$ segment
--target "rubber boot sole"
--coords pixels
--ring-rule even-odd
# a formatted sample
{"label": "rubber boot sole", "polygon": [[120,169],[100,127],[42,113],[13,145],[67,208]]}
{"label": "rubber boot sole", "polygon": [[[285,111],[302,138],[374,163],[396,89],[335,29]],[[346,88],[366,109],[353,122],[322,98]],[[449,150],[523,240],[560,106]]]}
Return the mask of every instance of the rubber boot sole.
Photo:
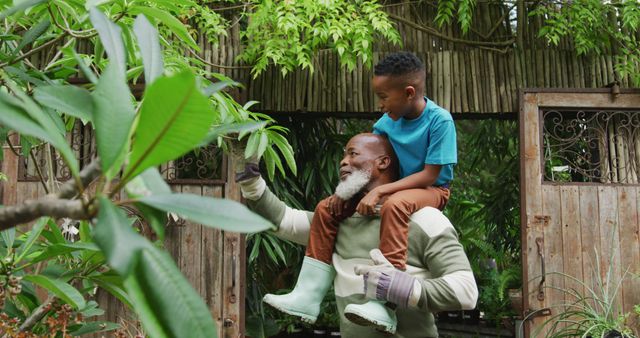
{"label": "rubber boot sole", "polygon": [[316,322],[317,318],[304,313],[284,308],[281,307],[271,303],[267,300],[263,300],[264,303],[277,310],[290,315],[297,317],[302,321],[306,323],[313,324]]}
{"label": "rubber boot sole", "polygon": [[355,324],[363,326],[373,326],[377,330],[390,336],[395,334],[395,329],[388,324],[383,323],[369,318],[362,314],[357,311],[351,312],[345,312],[345,317]]}

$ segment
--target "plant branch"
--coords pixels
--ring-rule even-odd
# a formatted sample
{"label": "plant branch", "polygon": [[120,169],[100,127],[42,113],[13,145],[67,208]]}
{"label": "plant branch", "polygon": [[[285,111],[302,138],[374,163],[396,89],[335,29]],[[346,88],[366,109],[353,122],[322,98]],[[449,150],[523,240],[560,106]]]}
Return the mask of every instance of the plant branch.
{"label": "plant branch", "polygon": [[0,209],[0,231],[31,221],[43,216],[50,216],[56,218],[89,219],[92,216],[89,207],[85,204],[83,200],[69,200],[78,194],[79,189],[89,184],[101,174],[99,160],[95,160],[81,171],[77,180],[71,180],[62,185],[58,194],[52,195],[51,194],[37,200],[28,200],[21,205],[11,206],[6,206]]}
{"label": "plant branch", "polygon": [[5,62],[1,64],[0,63],[0,68],[4,68],[5,66],[13,64],[22,60],[30,56],[39,52],[45,48],[46,48],[58,42],[64,38],[67,34],[67,32],[63,32],[62,34],[55,38],[33,49],[26,53],[21,55],[21,56],[10,61]]}
{"label": "plant branch", "polygon": [[56,218],[89,219],[90,215],[84,207],[82,201],[78,200],[73,200],[57,199],[49,195],[37,200],[26,200],[22,205],[4,207],[0,209],[0,231],[6,230],[15,226],[29,222],[43,216],[50,216]]}
{"label": "plant branch", "polygon": [[490,47],[504,47],[512,45],[515,41],[514,37],[505,41],[477,41],[462,39],[457,38],[446,35],[431,27],[425,26],[420,25],[414,22],[393,14],[389,14],[387,15],[397,21],[401,22],[410,26],[416,29],[423,31],[451,42],[460,43],[470,45]]}
{"label": "plant branch", "polygon": [[64,199],[68,199],[73,197],[78,192],[80,188],[83,188],[87,186],[95,179],[100,176],[101,172],[100,164],[100,160],[97,159],[93,161],[79,173],[79,180],[82,185],[83,186],[79,187],[76,181],[69,181],[62,185],[58,194],[58,198]]}
{"label": "plant branch", "polygon": [[188,47],[188,52],[198,59],[201,62],[212,67],[218,68],[221,69],[250,69],[253,67],[251,66],[228,66],[216,64],[214,64],[205,60],[200,56]]}
{"label": "plant branch", "polygon": [[49,306],[56,300],[56,296],[50,295],[39,307],[35,309],[29,317],[21,324],[19,328],[19,332],[24,332],[29,330],[39,321],[46,315],[49,310]]}

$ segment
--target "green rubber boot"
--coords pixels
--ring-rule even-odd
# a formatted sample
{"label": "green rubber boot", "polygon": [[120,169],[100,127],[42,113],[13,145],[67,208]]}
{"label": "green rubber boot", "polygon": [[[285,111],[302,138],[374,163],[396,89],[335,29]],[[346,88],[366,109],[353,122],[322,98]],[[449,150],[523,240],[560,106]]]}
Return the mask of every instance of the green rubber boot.
{"label": "green rubber boot", "polygon": [[390,334],[395,334],[397,325],[397,319],[395,310],[385,306],[384,302],[376,300],[371,300],[364,304],[350,304],[346,306],[344,313],[346,318],[347,318],[352,322],[364,326],[373,326],[378,330]]}
{"label": "green rubber boot", "polygon": [[263,299],[264,302],[278,310],[293,316],[300,317],[302,321],[313,324],[319,315],[321,303],[326,293],[332,285],[336,272],[333,266],[309,257],[304,257],[303,264],[297,282],[292,292],[282,295],[267,294]]}

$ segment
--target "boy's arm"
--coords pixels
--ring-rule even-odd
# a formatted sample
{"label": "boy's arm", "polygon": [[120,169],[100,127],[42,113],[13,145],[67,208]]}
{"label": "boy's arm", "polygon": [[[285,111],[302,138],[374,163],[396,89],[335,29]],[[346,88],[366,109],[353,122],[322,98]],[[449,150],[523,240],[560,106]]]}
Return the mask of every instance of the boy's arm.
{"label": "boy's arm", "polygon": [[308,243],[310,224],[313,213],[307,211],[294,209],[288,206],[269,190],[264,180],[261,176],[257,176],[238,182],[243,196],[247,202],[247,206],[253,211],[266,218],[274,224],[278,226],[275,235],[281,238],[292,241],[299,244],[305,245]]}

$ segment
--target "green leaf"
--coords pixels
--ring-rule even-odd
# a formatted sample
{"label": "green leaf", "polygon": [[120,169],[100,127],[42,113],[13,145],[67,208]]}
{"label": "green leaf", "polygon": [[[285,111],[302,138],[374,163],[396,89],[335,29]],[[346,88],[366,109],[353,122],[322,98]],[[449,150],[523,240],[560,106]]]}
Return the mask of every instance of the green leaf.
{"label": "green leaf", "polygon": [[264,153],[269,142],[269,140],[267,134],[263,132],[260,132],[260,139],[258,143],[257,150],[257,157],[260,158],[263,154]]}
{"label": "green leaf", "polygon": [[140,116],[136,131],[136,135],[128,167],[125,171],[124,180],[135,176],[148,168],[176,158],[188,152],[200,143],[207,133],[215,116],[207,99],[197,88],[194,75],[189,70],[170,77],[162,77],[158,79],[148,88],[140,110]]}
{"label": "green leaf", "polygon": [[216,82],[210,85],[204,89],[203,94],[208,97],[220,91],[229,86],[236,85],[240,85],[236,82],[231,80],[225,80],[217,82]]}
{"label": "green leaf", "polygon": [[12,248],[15,240],[15,235],[16,231],[15,227],[12,227],[1,232],[2,238],[4,243],[7,248]]}
{"label": "green leaf", "polygon": [[131,227],[124,211],[118,208],[110,201],[106,198],[101,196],[99,199],[99,212],[97,222],[94,231],[94,238],[96,243],[104,254],[110,266],[122,276],[127,276],[131,271],[137,262],[141,250],[152,245],[136,232]]}
{"label": "green leaf", "polygon": [[154,194],[166,194],[171,193],[171,189],[156,167],[150,167],[126,184],[125,189],[128,195],[133,198],[148,196]]}
{"label": "green leaf", "polygon": [[47,247],[41,253],[30,260],[30,263],[35,263],[55,257],[68,254],[72,252],[83,250],[92,251],[96,252],[100,250],[96,245],[92,243],[77,242],[75,243],[60,243],[51,245]]}
{"label": "green leaf", "polygon": [[295,176],[297,174],[297,168],[292,148],[286,139],[281,135],[276,132],[272,132],[271,135],[272,140],[278,148],[284,157],[287,164]]}
{"label": "green leaf", "polygon": [[41,217],[36,223],[30,231],[26,241],[21,245],[19,249],[20,253],[18,257],[16,258],[15,263],[20,262],[29,252],[34,243],[38,238],[42,232],[45,226],[51,219],[48,217]]}
{"label": "green leaf", "polygon": [[200,144],[201,147],[209,144],[214,141],[220,136],[226,135],[232,133],[236,133],[241,134],[253,131],[258,130],[266,126],[267,122],[265,121],[247,121],[249,122],[233,123],[229,123],[218,126],[213,127],[208,133]]}
{"label": "green leaf", "polygon": [[81,119],[85,121],[91,121],[93,113],[93,101],[88,90],[74,85],[67,85],[65,86],[39,86],[34,89],[34,98],[43,105],[67,114]]}
{"label": "green leaf", "polygon": [[259,137],[258,133],[252,133],[249,137],[245,150],[245,155],[244,153],[245,158],[248,158],[255,154],[258,148],[259,144]]}
{"label": "green leaf", "polygon": [[20,2],[16,5],[7,9],[0,13],[0,21],[5,20],[8,16],[12,15],[17,12],[23,11],[28,8],[37,5],[46,1],[47,0],[26,0]]}
{"label": "green leaf", "polygon": [[125,280],[125,286],[145,330],[150,337],[182,337],[187,332],[189,337],[217,337],[215,323],[211,317],[209,309],[175,265],[171,256],[152,246],[143,250],[139,261],[132,275]]}
{"label": "green leaf", "polygon": [[49,19],[44,19],[36,25],[30,28],[24,35],[17,47],[12,51],[12,56],[14,56],[26,46],[34,41],[44,33],[49,28],[50,24]]}
{"label": "green leaf", "polygon": [[134,14],[141,12],[147,16],[158,20],[164,24],[175,34],[184,42],[196,51],[200,51],[199,47],[193,38],[189,33],[185,25],[179,20],[171,14],[165,11],[152,7],[144,7],[140,6],[130,11]]}
{"label": "green leaf", "polygon": [[69,332],[69,336],[79,336],[91,333],[103,332],[115,330],[120,328],[120,325],[116,323],[104,321],[96,321],[92,322],[83,323],[79,328]]}
{"label": "green leaf", "polygon": [[129,136],[129,131],[134,118],[134,109],[131,101],[129,89],[125,81],[124,73],[120,73],[115,64],[111,62],[99,80],[95,90],[92,94],[94,105],[94,111],[93,118],[96,130],[96,138],[98,153],[101,159],[101,163],[103,172],[108,172],[110,168],[120,166],[120,159],[123,152]]}
{"label": "green leaf", "polygon": [[156,78],[162,75],[164,68],[161,49],[157,30],[147,19],[144,15],[138,15],[134,23],[133,29],[137,39],[144,65],[145,81],[147,85],[151,84]]}
{"label": "green leaf", "polygon": [[[58,131],[55,117],[44,112],[39,105],[34,102],[30,97],[9,78],[3,77],[5,80],[5,85],[11,89],[19,99],[9,95],[4,92],[0,92],[0,100],[5,102],[5,107],[8,112],[3,111],[3,115],[0,119],[5,125],[31,136],[44,140],[52,144],[60,153],[71,171],[72,175],[77,175],[79,171],[77,160],[74,153],[67,142],[64,136]],[[33,119],[31,124],[25,119],[27,114]],[[16,118],[19,120],[13,121],[8,121]],[[25,128],[22,132],[18,128]]]}
{"label": "green leaf", "polygon": [[98,275],[96,276],[91,276],[90,279],[97,285],[115,297],[119,300],[124,304],[133,310],[133,304],[132,304],[129,296],[124,289],[124,286],[115,284],[108,278],[103,275]]}
{"label": "green leaf", "polygon": [[262,217],[252,212],[240,203],[230,200],[208,197],[191,194],[159,194],[146,197],[139,200],[142,203],[167,212],[173,212],[188,220],[208,226],[228,231],[244,233],[264,231],[274,227],[271,223]]}
{"label": "green leaf", "polygon": [[38,285],[46,289],[76,309],[81,309],[85,307],[85,300],[78,290],[69,284],[61,280],[49,278],[44,275],[25,275],[23,279]]}
{"label": "green leaf", "polygon": [[[77,64],[81,71],[88,80],[93,84],[97,84],[98,80],[96,76],[89,68],[82,58],[77,53],[74,49],[71,49],[70,51],[76,61]],[[96,43],[97,44],[101,45],[102,44]]]}
{"label": "green leaf", "polygon": [[124,76],[126,68],[126,56],[121,34],[122,30],[118,25],[112,22],[99,10],[95,6],[89,9],[90,19],[93,25],[98,32],[102,43],[111,62],[116,65],[118,73]]}

